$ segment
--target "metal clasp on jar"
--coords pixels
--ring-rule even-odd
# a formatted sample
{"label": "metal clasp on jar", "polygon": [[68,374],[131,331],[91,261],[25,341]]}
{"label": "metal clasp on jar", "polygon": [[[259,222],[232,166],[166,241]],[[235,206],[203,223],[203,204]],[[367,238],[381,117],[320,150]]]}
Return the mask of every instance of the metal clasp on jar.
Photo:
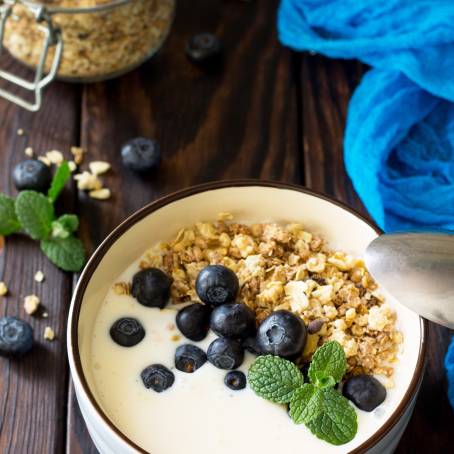
{"label": "metal clasp on jar", "polygon": [[[45,87],[55,79],[60,63],[63,50],[63,44],[60,30],[53,25],[50,15],[44,6],[18,0],[0,0],[0,55],[3,49],[5,26],[8,19],[13,13],[13,6],[17,3],[21,3],[27,7],[34,15],[41,31],[44,33],[44,46],[35,73],[33,81],[29,81],[4,70],[0,69],[0,78],[20,87],[33,93],[34,100],[30,101],[11,92],[0,87],[0,97],[16,104],[30,111],[36,112],[40,109],[42,101],[42,92]],[[56,48],[49,72],[44,76],[44,70],[49,51],[52,47]]]}

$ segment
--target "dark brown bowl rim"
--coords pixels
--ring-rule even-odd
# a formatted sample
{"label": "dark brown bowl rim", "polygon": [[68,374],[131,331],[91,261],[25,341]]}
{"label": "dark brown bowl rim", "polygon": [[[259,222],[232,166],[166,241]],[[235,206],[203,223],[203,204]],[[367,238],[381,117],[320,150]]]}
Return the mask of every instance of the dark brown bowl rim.
{"label": "dark brown bowl rim", "polygon": [[[383,233],[380,229],[369,220],[353,209],[339,201],[317,192],[295,184],[266,180],[242,179],[238,180],[225,180],[200,184],[177,191],[161,197],[133,213],[110,233],[93,254],[87,263],[81,275],[71,303],[73,305],[71,319],[67,321],[70,326],[70,345],[74,361],[75,369],[84,391],[98,415],[117,436],[141,454],[150,454],[132,441],[115,426],[97,403],[88,385],[84,375],[80,356],[77,333],[81,306],[86,288],[91,277],[105,254],[115,241],[130,228],[145,217],[168,204],[202,192],[232,187],[255,186],[291,190],[307,194],[331,203],[347,211],[370,226],[379,235]],[[417,390],[423,377],[427,344],[426,340],[427,322],[424,318],[420,318],[421,338],[417,364],[408,389],[397,408],[382,427],[362,444],[347,454],[362,454],[375,445],[391,430],[410,404],[413,396]]]}

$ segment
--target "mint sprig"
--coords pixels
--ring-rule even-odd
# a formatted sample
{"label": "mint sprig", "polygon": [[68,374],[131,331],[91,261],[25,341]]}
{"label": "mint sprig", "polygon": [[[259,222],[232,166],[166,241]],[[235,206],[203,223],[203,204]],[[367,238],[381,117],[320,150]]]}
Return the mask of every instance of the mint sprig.
{"label": "mint sprig", "polygon": [[0,193],[0,235],[6,236],[21,231],[27,234],[33,239],[39,241],[41,249],[51,262],[63,270],[77,272],[82,268],[85,262],[85,252],[82,242],[73,235],[79,227],[79,220],[77,216],[72,214],[65,214],[56,219],[54,205],[56,200],[70,177],[70,170],[67,162],[63,162],[56,171],[47,195],[31,190],[21,191],[15,200]]}
{"label": "mint sprig", "polygon": [[276,403],[289,403],[289,415],[296,424],[305,424],[315,436],[334,445],[339,445],[347,443],[353,439],[357,432],[357,415],[355,410],[348,400],[333,387],[341,381],[345,373],[347,365],[345,353],[341,345],[335,341],[324,343],[314,354],[308,373],[310,383],[304,383],[304,377],[296,366],[289,361],[275,356],[263,356],[256,359],[249,369],[248,378],[251,387],[257,395]]}

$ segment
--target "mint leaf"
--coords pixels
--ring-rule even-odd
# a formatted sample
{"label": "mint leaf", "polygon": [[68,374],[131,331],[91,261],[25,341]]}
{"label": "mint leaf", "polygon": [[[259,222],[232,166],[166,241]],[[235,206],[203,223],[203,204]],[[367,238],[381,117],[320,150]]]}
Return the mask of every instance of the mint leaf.
{"label": "mint leaf", "polygon": [[314,354],[309,368],[308,375],[310,382],[320,387],[327,386],[320,382],[331,376],[337,383],[341,381],[346,371],[347,363],[345,353],[341,345],[336,341],[331,341],[322,345]]}
{"label": "mint leaf", "polygon": [[21,226],[20,222],[17,218],[15,211],[14,203],[14,199],[10,198],[3,194],[0,194],[0,235],[6,236],[16,232],[20,230]]}
{"label": "mint leaf", "polygon": [[55,202],[66,183],[69,180],[71,173],[68,163],[64,160],[57,169],[52,180],[51,185],[48,191],[48,198],[52,201],[50,202]]}
{"label": "mint leaf", "polygon": [[70,236],[63,239],[53,239],[41,241],[41,249],[51,262],[63,270],[68,271],[77,272],[81,270],[85,262],[85,251],[82,242],[74,236]]}
{"label": "mint leaf", "polygon": [[321,405],[321,397],[320,390],[318,389],[312,384],[307,383],[295,391],[292,397],[289,414],[291,418],[296,424],[307,423],[319,416],[323,409]]}
{"label": "mint leaf", "polygon": [[42,194],[34,191],[21,191],[17,197],[15,203],[15,211],[18,219],[26,233],[35,240],[48,238],[51,230],[51,225],[54,218],[54,209],[49,199]]}
{"label": "mint leaf", "polygon": [[334,445],[339,445],[344,444],[352,440],[357,432],[357,414],[346,398],[342,396],[339,392],[332,388],[326,388],[317,390],[320,400],[319,404],[322,410],[319,415],[307,422],[306,425],[315,436]]}
{"label": "mint leaf", "polygon": [[78,229],[79,224],[79,220],[77,216],[72,214],[65,214],[60,217],[56,220],[52,222],[52,238],[61,238],[63,239],[68,237]]}
{"label": "mint leaf", "polygon": [[286,403],[290,402],[295,391],[303,385],[304,381],[303,376],[295,364],[287,360],[275,356],[267,355],[258,357],[250,367],[248,373],[248,380],[251,387],[257,395],[273,402],[280,403]]}

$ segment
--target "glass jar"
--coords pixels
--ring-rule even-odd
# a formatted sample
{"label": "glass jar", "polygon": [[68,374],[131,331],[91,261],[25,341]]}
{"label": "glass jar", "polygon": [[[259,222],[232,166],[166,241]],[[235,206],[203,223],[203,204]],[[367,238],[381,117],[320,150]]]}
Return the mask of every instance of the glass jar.
{"label": "glass jar", "polygon": [[162,45],[169,31],[174,16],[175,0],[44,0],[40,1],[24,0],[0,0],[0,36],[4,47],[18,60],[36,69],[35,80],[31,83],[0,70],[0,77],[20,85],[25,88],[35,92],[35,103],[19,102],[16,96],[10,93],[6,96],[5,90],[0,89],[0,95],[31,110],[38,110],[41,100],[41,89],[55,77],[68,81],[87,82],[109,79],[125,73],[136,67],[152,56]]}

